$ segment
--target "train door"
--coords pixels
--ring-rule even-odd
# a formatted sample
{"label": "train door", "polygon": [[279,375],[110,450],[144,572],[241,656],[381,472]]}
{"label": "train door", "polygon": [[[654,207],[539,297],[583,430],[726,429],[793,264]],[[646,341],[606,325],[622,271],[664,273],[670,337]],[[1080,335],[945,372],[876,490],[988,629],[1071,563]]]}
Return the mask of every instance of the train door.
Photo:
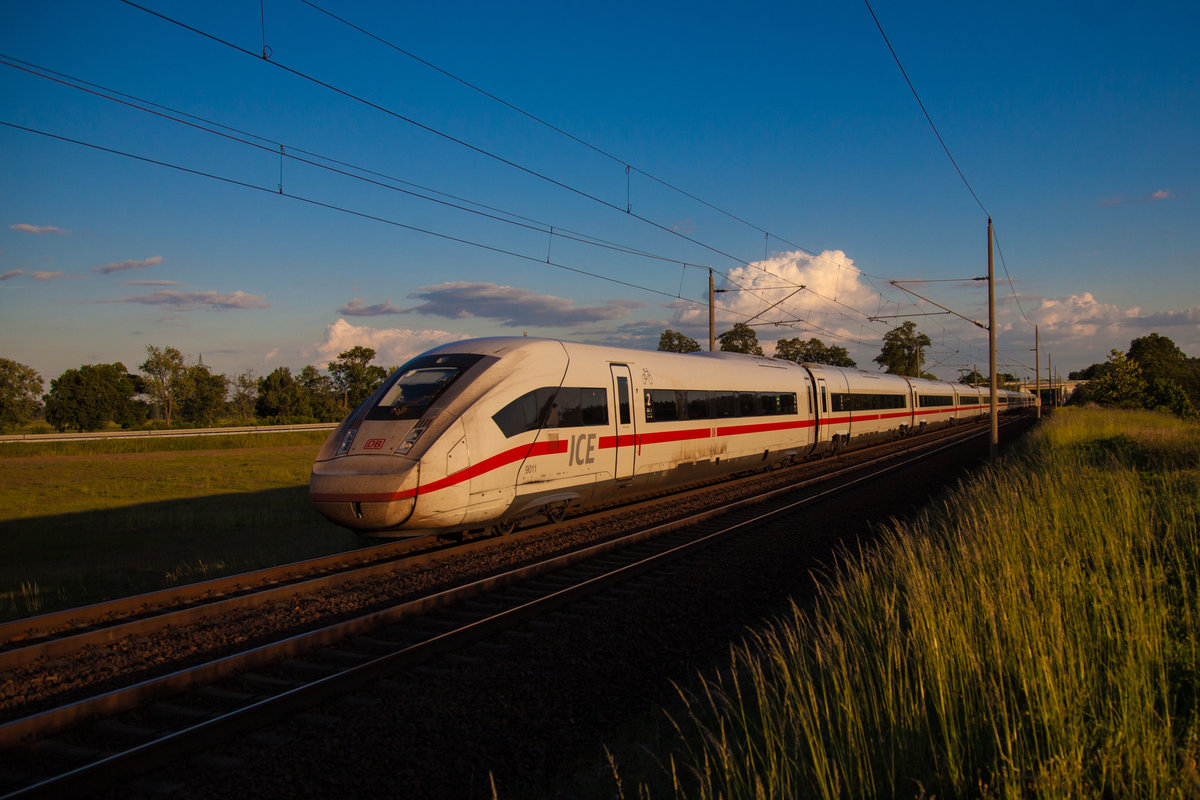
{"label": "train door", "polygon": [[633,391],[630,368],[623,364],[610,364],[616,416],[614,423],[616,435],[614,445],[615,454],[614,479],[618,482],[629,482],[633,479],[636,453],[636,432],[633,415]]}
{"label": "train door", "polygon": [[817,378],[818,405],[819,407],[817,417],[817,434],[815,438],[817,442],[828,441],[831,435],[826,432],[828,431],[829,405],[827,384],[825,378]]}

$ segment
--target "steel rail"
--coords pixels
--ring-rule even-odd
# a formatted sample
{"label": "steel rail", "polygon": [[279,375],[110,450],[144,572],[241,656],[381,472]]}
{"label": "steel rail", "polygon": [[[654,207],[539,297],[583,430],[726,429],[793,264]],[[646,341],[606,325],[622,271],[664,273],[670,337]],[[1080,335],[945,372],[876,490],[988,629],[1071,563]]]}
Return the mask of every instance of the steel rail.
{"label": "steel rail", "polygon": [[[109,619],[126,617],[166,606],[176,606],[230,593],[251,591],[264,586],[302,579],[317,573],[356,568],[366,563],[373,563],[402,554],[413,546],[409,539],[293,562],[289,564],[241,573],[93,604],[0,623],[0,647],[50,635],[58,631],[100,624]],[[11,651],[0,652],[0,669],[15,663],[8,656]]]}
{"label": "steel rail", "polygon": [[[0,623],[0,669],[8,669],[44,656],[60,656],[87,645],[107,645],[125,636],[149,633],[169,625],[186,624],[221,613],[255,606],[254,597],[265,603],[282,596],[261,588],[271,586],[302,588],[309,591],[322,586],[309,577],[327,572],[330,587],[347,582],[352,578],[335,578],[333,573],[354,569],[357,576],[368,577],[386,570],[370,569],[370,565],[381,563],[396,566],[392,559],[423,547],[434,536],[418,536],[407,539],[198,582]],[[715,485],[711,480],[694,487],[676,487],[669,492],[655,492],[628,504],[585,509],[586,513],[600,514],[662,502],[663,498],[682,498]],[[497,540],[486,537],[455,545],[444,544],[426,548],[420,555],[436,556],[493,546]],[[513,542],[514,538],[547,533],[544,525],[505,537],[504,542]],[[237,592],[239,597],[204,603],[209,598],[226,596]],[[70,630],[101,626],[78,634],[58,635]],[[124,622],[110,622],[144,614],[145,618]],[[168,609],[196,603],[188,609],[173,612]],[[805,462],[786,469],[803,469]]]}
{"label": "steel rail", "polygon": [[88,718],[134,708],[151,700],[246,670],[469,599],[491,590],[519,583],[670,532],[824,483],[839,481],[833,486],[653,554],[613,568],[419,642],[257,702],[16,791],[5,798],[29,797],[95,786],[127,774],[135,761],[140,771],[168,761],[180,753],[219,742],[234,732],[263,725],[281,716],[452,649],[553,610],[573,600],[760,523],[917,462],[986,433],[982,431],[967,431],[922,444],[916,449],[887,454],[786,487],[779,487],[714,508],[694,513],[617,538],[495,575],[455,588],[151,680],[0,726],[0,748],[74,725]]}

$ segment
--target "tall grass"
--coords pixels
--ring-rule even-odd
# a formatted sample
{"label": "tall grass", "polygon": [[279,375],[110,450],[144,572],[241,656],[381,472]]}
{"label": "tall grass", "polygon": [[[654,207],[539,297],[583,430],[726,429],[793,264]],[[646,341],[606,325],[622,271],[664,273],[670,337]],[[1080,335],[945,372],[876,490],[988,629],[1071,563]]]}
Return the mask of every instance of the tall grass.
{"label": "tall grass", "polygon": [[1034,797],[1200,797],[1200,615],[1200,429],[1159,415],[1089,410],[1060,411],[996,467],[987,469],[913,524],[893,527],[877,548],[840,561],[812,607],[778,621],[732,652],[730,666],[687,697],[689,715],[678,723],[686,744],[672,766],[675,796],[695,798]]}

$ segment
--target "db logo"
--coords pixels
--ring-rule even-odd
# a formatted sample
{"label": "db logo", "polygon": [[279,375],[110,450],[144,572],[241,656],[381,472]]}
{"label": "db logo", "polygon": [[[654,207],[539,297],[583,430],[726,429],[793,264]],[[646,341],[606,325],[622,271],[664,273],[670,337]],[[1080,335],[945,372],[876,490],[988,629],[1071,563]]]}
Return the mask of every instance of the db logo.
{"label": "db logo", "polygon": [[373,438],[367,440],[364,445],[364,449],[369,450],[373,450],[382,449],[386,443],[386,439],[382,438]]}

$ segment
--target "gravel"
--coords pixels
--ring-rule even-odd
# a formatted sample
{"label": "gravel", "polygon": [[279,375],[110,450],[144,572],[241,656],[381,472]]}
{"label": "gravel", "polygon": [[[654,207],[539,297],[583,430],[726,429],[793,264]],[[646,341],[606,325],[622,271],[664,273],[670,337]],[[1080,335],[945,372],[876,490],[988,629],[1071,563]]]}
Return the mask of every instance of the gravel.
{"label": "gravel", "polygon": [[[194,758],[153,772],[109,795],[113,797],[270,797],[379,795],[412,798],[485,798],[498,797],[603,797],[617,794],[604,746],[613,750],[629,797],[638,773],[674,740],[665,711],[680,711],[678,688],[728,662],[729,648],[742,640],[748,628],[813,596],[813,573],[833,563],[838,549],[872,539],[883,525],[918,508],[986,456],[986,441],[980,441],[817,505],[791,519],[708,549],[706,555],[569,607],[549,618],[498,636],[467,651],[382,681]],[[450,563],[382,582],[403,594],[462,577],[596,534],[588,529],[478,557],[481,563]]]}

